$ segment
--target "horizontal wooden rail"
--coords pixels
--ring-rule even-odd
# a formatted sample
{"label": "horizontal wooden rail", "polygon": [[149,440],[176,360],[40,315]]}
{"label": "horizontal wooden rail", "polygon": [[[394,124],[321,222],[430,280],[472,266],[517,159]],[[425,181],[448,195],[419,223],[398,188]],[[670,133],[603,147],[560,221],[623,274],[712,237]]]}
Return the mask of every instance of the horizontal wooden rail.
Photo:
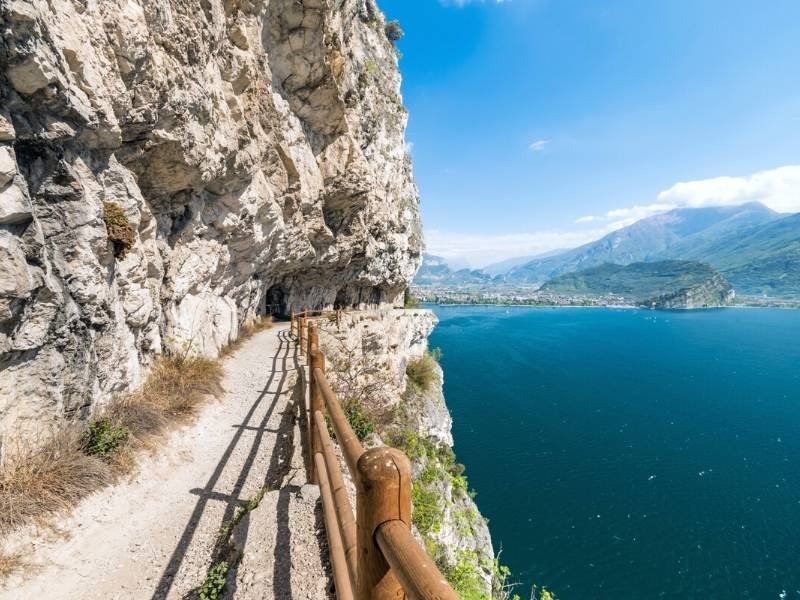
{"label": "horizontal wooden rail", "polygon": [[333,494],[335,511],[337,516],[345,556],[351,580],[356,582],[357,574],[357,530],[353,511],[334,450],[332,441],[327,430],[327,424],[323,415],[320,411],[315,411],[314,416],[318,436],[320,436],[328,479]]}
{"label": "horizontal wooden rail", "polygon": [[364,448],[353,431],[346,416],[343,411],[323,372],[319,369],[314,369],[313,377],[320,389],[338,441],[342,449],[346,463],[353,479],[357,481],[357,470],[356,466],[359,459],[364,452]]}
{"label": "horizontal wooden rail", "polygon": [[423,549],[414,537],[406,524],[398,519],[382,523],[376,531],[376,540],[384,557],[397,576],[408,597],[412,599],[426,599],[459,600],[457,595],[443,577],[433,561]]}
{"label": "horizontal wooden rail", "polygon": [[[308,365],[309,404],[306,414],[311,458],[308,465],[310,480],[319,483],[337,600],[393,600],[404,598],[415,600],[457,600],[457,596],[434,563],[411,533],[411,465],[406,455],[394,448],[380,447],[365,450],[353,431],[325,374],[325,358],[319,347],[319,332],[312,318],[315,311],[306,310],[298,314],[292,313],[290,335],[297,340]],[[328,427],[327,413],[357,492],[357,509],[355,518]]]}
{"label": "horizontal wooden rail", "polygon": [[324,459],[321,453],[316,453],[314,457],[323,504],[323,513],[328,541],[330,559],[333,571],[337,600],[354,600],[352,581],[350,577],[340,534],[340,530],[336,523],[336,512],[334,508],[334,501],[331,493],[329,480]]}

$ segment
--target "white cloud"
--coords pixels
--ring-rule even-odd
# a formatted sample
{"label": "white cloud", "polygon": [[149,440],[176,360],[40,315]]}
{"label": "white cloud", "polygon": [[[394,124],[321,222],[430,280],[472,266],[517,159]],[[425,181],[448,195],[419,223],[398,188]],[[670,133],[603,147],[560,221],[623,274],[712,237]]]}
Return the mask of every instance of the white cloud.
{"label": "white cloud", "polygon": [[758,172],[752,175],[743,177],[721,177],[678,183],[658,195],[657,200],[661,203],[692,207],[739,205],[747,202],[758,201],[779,212],[800,212],[800,165],[789,165],[774,169]]}
{"label": "white cloud", "polygon": [[504,234],[497,235],[444,232],[439,230],[426,230],[426,240],[427,252],[446,258],[448,262],[460,264],[465,263],[473,267],[479,267],[511,257],[533,255],[558,249],[575,247],[601,237],[611,230],[607,227],[583,231],[570,231],[566,232],[550,231]]}
{"label": "white cloud", "polygon": [[548,140],[537,140],[529,145],[529,149],[536,152],[543,150],[549,142]]}
{"label": "white cloud", "polygon": [[726,176],[678,183],[658,194],[655,203],[611,210],[601,216],[591,215],[579,218],[576,222],[583,223],[594,221],[609,221],[615,219],[628,224],[649,216],[677,208],[696,208],[714,206],[733,206],[755,201],[761,202],[775,211],[787,213],[800,212],[800,165],[789,165],[770,170],[761,171],[749,176],[734,177]]}

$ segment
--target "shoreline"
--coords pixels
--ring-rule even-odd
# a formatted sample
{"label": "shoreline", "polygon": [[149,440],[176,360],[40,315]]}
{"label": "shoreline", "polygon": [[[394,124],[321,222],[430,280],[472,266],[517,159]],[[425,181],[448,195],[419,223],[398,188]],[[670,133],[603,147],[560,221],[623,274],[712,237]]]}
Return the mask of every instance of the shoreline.
{"label": "shoreline", "polygon": [[800,306],[739,305],[728,305],[697,307],[675,308],[651,308],[634,305],[544,305],[493,303],[448,303],[426,302],[422,301],[420,306],[455,307],[497,307],[543,309],[558,309],[562,308],[579,309],[601,309],[634,310],[657,312],[692,311],[730,309],[762,309],[785,310],[799,310]]}

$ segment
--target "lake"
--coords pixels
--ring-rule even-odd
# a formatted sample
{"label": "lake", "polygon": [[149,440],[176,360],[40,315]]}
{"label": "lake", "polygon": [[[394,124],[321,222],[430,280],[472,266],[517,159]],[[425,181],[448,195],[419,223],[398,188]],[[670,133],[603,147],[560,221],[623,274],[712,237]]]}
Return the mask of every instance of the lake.
{"label": "lake", "polygon": [[627,309],[492,307],[432,307],[441,320],[429,341],[443,350],[445,393],[454,421],[455,450],[466,471],[503,562],[510,566],[524,600],[531,583],[548,586],[561,599],[739,598],[800,599],[800,310],[738,309],[663,312]]}

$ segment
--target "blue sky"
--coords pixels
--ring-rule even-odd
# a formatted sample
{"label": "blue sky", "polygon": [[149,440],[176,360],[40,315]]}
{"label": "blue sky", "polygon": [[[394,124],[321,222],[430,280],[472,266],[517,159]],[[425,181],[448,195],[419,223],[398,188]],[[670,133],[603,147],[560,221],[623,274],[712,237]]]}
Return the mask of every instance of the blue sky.
{"label": "blue sky", "polygon": [[733,204],[759,198],[780,211],[800,210],[800,1],[682,0],[508,0],[502,1],[378,0],[388,18],[398,18],[406,34],[400,42],[404,100],[410,112],[408,135],[421,195],[428,251],[477,266],[503,258],[577,245],[641,217],[676,206]]}

